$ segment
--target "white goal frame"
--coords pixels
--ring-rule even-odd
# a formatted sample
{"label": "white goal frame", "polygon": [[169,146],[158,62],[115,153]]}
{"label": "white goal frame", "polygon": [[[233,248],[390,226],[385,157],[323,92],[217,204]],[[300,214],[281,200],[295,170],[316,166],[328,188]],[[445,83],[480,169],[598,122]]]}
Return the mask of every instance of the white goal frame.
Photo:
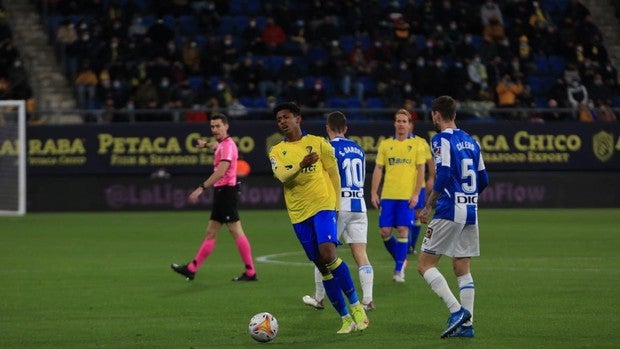
{"label": "white goal frame", "polygon": [[4,215],[7,216],[22,216],[26,214],[26,145],[26,104],[24,100],[0,100],[0,108],[13,106],[18,108],[17,115],[17,119],[18,153],[17,157],[18,165],[18,201],[17,210],[0,210],[0,216]]}

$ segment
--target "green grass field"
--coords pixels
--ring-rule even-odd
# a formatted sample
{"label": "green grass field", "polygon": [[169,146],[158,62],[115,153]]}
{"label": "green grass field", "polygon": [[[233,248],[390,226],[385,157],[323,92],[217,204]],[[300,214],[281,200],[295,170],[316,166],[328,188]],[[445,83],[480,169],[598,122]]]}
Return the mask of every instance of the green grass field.
{"label": "green grass field", "polygon": [[[415,261],[409,264],[406,284],[394,284],[391,279],[392,263],[378,236],[376,211],[371,211],[368,252],[375,271],[374,299],[378,309],[368,314],[372,323],[366,331],[349,335],[335,335],[341,321],[332,307],[319,311],[303,306],[301,296],[313,292],[313,270],[303,255],[284,211],[242,211],[242,221],[252,244],[260,282],[235,284],[229,280],[244,269],[228,231],[221,232],[215,249],[193,282],[188,282],[170,270],[170,262],[185,262],[192,258],[202,239],[208,213],[199,212],[29,214],[24,217],[0,217],[0,348],[248,348],[262,346],[289,348],[620,348],[620,209],[562,210],[484,210],[480,212],[482,257],[473,260],[473,274],[476,286],[476,339],[438,339],[448,315],[446,308],[415,270]],[[279,319],[280,333],[272,343],[255,343],[246,332],[250,316],[261,311],[269,311]],[[454,289],[455,283],[448,260],[444,260],[440,268]],[[339,254],[353,267],[353,262],[347,247],[342,247]],[[358,279],[356,269],[352,267],[354,279]]]}

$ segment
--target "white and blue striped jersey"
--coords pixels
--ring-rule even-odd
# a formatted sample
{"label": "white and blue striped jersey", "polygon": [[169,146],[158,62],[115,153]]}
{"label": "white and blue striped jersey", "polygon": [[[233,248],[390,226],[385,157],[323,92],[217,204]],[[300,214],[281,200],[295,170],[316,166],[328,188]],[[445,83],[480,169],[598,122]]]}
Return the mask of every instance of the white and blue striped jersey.
{"label": "white and blue striped jersey", "polygon": [[341,181],[340,206],[340,211],[361,212],[366,212],[366,206],[364,198],[364,188],[366,169],[365,153],[361,147],[355,142],[347,138],[337,137],[329,141],[334,149],[339,171]]}
{"label": "white and blue striped jersey", "polygon": [[450,220],[458,223],[477,224],[477,212],[478,196],[488,184],[489,180],[482,156],[479,144],[467,133],[459,129],[447,129],[433,136],[431,144],[436,168],[436,178],[433,189],[440,193],[435,210],[434,218]]}

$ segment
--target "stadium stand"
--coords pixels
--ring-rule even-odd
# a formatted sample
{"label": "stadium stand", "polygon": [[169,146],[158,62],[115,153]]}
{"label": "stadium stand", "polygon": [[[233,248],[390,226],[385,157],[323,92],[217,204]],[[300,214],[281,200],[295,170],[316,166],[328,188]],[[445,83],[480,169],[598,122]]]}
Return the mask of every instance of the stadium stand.
{"label": "stadium stand", "polygon": [[[291,99],[291,87],[296,85],[295,99],[300,105],[333,108],[400,108],[409,100],[416,106],[428,106],[434,96],[446,93],[458,96],[462,106],[470,106],[475,110],[493,108],[497,102],[496,86],[505,73],[525,85],[524,92],[517,97],[516,108],[547,107],[552,98],[560,109],[571,107],[567,97],[554,90],[556,81],[565,77],[569,63],[577,67],[577,77],[587,89],[593,87],[595,74],[602,74],[605,87],[612,91],[610,99],[591,101],[594,107],[604,104],[618,106],[620,102],[617,72],[611,61],[601,34],[587,8],[578,0],[507,1],[479,0],[473,1],[389,0],[300,2],[277,0],[196,0],[192,1],[112,0],[73,1],[69,0],[36,0],[49,40],[55,48],[66,78],[72,83],[78,71],[86,65],[98,75],[96,101],[81,102],[80,109],[108,107],[123,109],[136,102],[135,93],[148,81],[161,93],[163,77],[167,77],[172,86],[166,88],[167,99],[156,93],[152,97],[159,108],[213,107],[213,99],[224,110],[234,99],[249,108],[267,107],[266,98]],[[312,89],[318,80],[328,97],[318,106],[311,101]],[[12,95],[4,94],[2,98],[30,98],[27,88],[8,88]],[[127,86],[130,98],[113,98],[115,86]],[[0,78],[14,84],[8,70],[13,62],[3,62]],[[283,62],[291,56],[297,71],[292,73]],[[0,34],[10,41],[10,28],[4,24]],[[187,81],[195,93],[188,96],[182,82]],[[60,34],[70,27],[74,31],[72,39]],[[470,91],[457,91],[469,81],[473,87]],[[406,63],[404,76],[397,68]],[[251,58],[251,66],[244,66],[245,58]],[[4,61],[19,54],[3,55]],[[153,100],[141,100],[151,108]],[[477,56],[482,64],[472,64]],[[138,109],[148,107],[139,104],[132,107]],[[617,1],[610,5],[618,11]]]}

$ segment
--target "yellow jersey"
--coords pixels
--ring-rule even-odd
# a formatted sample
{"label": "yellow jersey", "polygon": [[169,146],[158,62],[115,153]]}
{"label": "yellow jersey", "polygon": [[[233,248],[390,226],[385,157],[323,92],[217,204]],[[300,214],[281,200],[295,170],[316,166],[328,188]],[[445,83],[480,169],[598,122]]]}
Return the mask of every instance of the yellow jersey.
{"label": "yellow jersey", "polygon": [[423,142],[426,142],[422,138],[409,135],[405,140],[400,141],[393,137],[384,139],[379,146],[376,160],[376,164],[380,165],[384,167],[383,185],[381,193],[381,199],[409,200],[413,194],[417,178],[417,166],[425,164],[430,154],[430,148],[427,144],[425,149]]}
{"label": "yellow jersey", "polygon": [[[320,211],[337,209],[334,186],[326,170],[334,168],[337,174],[337,164],[333,148],[324,138],[306,134],[298,141],[292,142],[284,140],[272,147],[269,152],[269,156],[273,173],[284,185],[284,196],[289,216],[293,224],[301,222],[313,216]],[[311,166],[301,170],[299,165],[303,158],[311,152],[316,152],[319,156],[319,160]],[[339,176],[335,179],[339,181]],[[338,188],[340,183],[336,183]]]}

